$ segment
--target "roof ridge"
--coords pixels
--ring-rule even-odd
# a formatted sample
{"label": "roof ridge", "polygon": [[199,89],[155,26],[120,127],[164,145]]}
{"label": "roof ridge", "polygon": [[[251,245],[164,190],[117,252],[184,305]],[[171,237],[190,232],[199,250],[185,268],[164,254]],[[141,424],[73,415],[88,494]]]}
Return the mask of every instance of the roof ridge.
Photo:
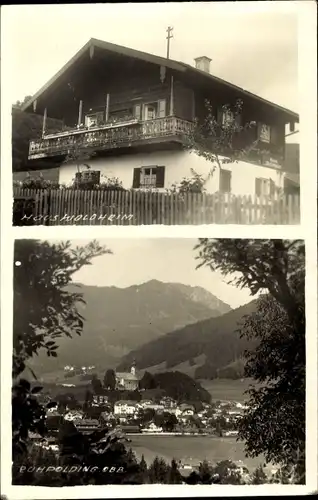
{"label": "roof ridge", "polygon": [[148,62],[156,64],[163,64],[171,69],[182,71],[190,71],[215,81],[232,89],[244,94],[265,104],[275,108],[289,115],[297,121],[299,119],[299,115],[295,112],[270,101],[227,81],[194,67],[187,63],[167,58],[121,45],[115,44],[111,42],[107,42],[96,38],[90,38],[87,43],[83,45],[81,49],[37,92],[33,96],[29,101],[22,106],[22,111],[24,111],[66,71],[88,50],[92,47],[96,46],[102,49],[115,51],[120,52],[129,57],[138,57]]}

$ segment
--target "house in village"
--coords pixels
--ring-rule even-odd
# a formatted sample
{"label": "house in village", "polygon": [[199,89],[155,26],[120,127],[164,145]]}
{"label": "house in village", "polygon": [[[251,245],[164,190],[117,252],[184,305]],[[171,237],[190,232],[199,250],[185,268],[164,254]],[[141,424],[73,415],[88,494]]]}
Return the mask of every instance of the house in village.
{"label": "house in village", "polygon": [[75,410],[71,410],[73,411],[68,411],[64,416],[64,420],[71,421],[77,421],[81,419],[83,419],[84,413],[81,411]]}
{"label": "house in village", "polygon": [[181,411],[183,416],[193,416],[195,414],[195,410],[194,406],[187,404],[184,403],[180,405],[179,408]]}
{"label": "house in village", "polygon": [[150,422],[148,426],[143,429],[143,432],[146,433],[158,433],[163,432],[163,428],[159,426],[157,426],[154,422]]}
{"label": "house in village", "polygon": [[89,434],[95,431],[100,428],[100,422],[96,419],[85,419],[81,418],[83,419],[78,419],[73,421],[74,425],[76,429],[84,434]]}
{"label": "house in village", "polygon": [[136,372],[136,367],[134,362],[131,367],[130,372],[115,372],[116,382],[116,389],[119,390],[124,390],[133,391],[138,389],[139,385],[139,378]]}
{"label": "house in village", "polygon": [[107,405],[108,401],[108,396],[106,395],[93,395],[92,407],[93,406],[100,406]]}
{"label": "house in village", "polygon": [[[242,114],[238,118],[242,126],[252,121],[257,125],[240,134],[237,147],[245,147],[259,139],[257,150],[252,150],[241,162],[223,165],[222,170],[216,170],[205,186],[208,192],[230,192],[234,194],[267,195],[277,188],[284,189],[285,183],[284,160],[286,127],[293,131],[300,118],[297,114],[214,76],[210,70],[211,60],[206,56],[196,58],[194,66],[99,40],[91,39],[67,64],[21,108],[25,112],[43,115],[43,129],[42,138],[31,140],[29,148],[29,162],[33,169],[42,168],[46,161],[48,168],[59,167],[59,183],[68,185],[75,179],[99,184],[104,177],[120,179],[124,188],[154,188],[162,191],[192,174],[191,170],[207,176],[211,169],[211,163],[184,148],[185,138],[192,128],[195,118],[202,122],[206,115],[205,100],[209,99],[215,117],[223,127],[231,117],[231,110],[225,111],[223,105],[234,106],[238,99],[243,101]],[[49,117],[61,121],[60,130],[48,133],[46,126]],[[81,165],[74,157],[83,149],[92,156]],[[65,163],[65,157],[73,150],[73,159]]]}
{"label": "house in village", "polygon": [[123,400],[119,400],[121,401],[117,401],[114,405],[114,414],[115,416],[119,416],[124,415],[124,416],[129,415],[133,415],[137,410],[137,404],[135,401]]}

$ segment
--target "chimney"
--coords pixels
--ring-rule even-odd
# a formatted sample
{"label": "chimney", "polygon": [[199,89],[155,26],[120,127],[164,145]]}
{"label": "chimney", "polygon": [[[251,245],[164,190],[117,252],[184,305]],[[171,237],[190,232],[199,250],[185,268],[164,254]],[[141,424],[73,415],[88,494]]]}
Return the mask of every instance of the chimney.
{"label": "chimney", "polygon": [[206,56],[203,56],[195,58],[195,64],[196,68],[200,70],[205,72],[210,73],[210,62],[213,60]]}

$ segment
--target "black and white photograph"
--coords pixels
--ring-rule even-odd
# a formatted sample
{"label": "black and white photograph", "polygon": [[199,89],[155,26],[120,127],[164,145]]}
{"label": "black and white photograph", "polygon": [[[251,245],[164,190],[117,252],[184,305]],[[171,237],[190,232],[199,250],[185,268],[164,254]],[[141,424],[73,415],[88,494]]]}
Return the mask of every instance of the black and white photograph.
{"label": "black and white photograph", "polygon": [[61,500],[81,498],[194,498],[303,495],[317,492],[318,423],[317,374],[317,182],[316,63],[317,5],[312,0],[272,1],[99,3],[18,5],[1,6],[1,413],[1,500]]}
{"label": "black and white photograph", "polygon": [[281,2],[238,2],[199,2],[159,3],[120,4],[16,6],[7,11],[12,47],[10,94],[12,105],[12,175],[14,200],[12,220],[14,226],[46,225],[111,225],[300,224],[299,101],[298,84],[298,9]]}
{"label": "black and white photograph", "polygon": [[154,238],[110,239],[106,240],[53,240],[17,239],[14,245],[14,283],[12,437],[12,481],[14,485],[48,486],[168,484],[193,485],[305,485],[305,314],[304,303],[305,247],[303,240]]}

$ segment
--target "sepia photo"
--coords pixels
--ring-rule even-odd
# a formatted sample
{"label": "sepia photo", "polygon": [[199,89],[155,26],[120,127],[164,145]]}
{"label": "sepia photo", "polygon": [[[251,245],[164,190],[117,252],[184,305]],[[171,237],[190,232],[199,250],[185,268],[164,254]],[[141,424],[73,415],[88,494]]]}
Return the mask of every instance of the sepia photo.
{"label": "sepia photo", "polygon": [[1,7],[1,424],[1,500],[59,500],[82,498],[190,498],[311,494],[317,491],[318,422],[317,379],[317,234],[316,93],[316,6],[311,0],[243,2],[171,2],[17,5]]}
{"label": "sepia photo", "polygon": [[[256,224],[300,224],[300,206],[298,78],[298,10],[250,10],[203,2],[199,5],[194,3],[144,5],[141,18],[136,17],[135,5],[61,6],[53,9],[47,25],[47,7],[38,10],[22,7],[17,11],[13,26],[15,32],[33,31],[33,38],[23,37],[14,47],[16,66],[12,112],[12,147],[14,192],[13,225],[49,225]],[[42,36],[47,30],[60,36]],[[73,27],[69,36],[69,22]],[[72,22],[72,12],[77,20]]]}
{"label": "sepia photo", "polygon": [[125,239],[110,238],[106,241],[68,241],[16,240],[14,248],[14,322],[13,345],[12,449],[13,459],[12,480],[14,485],[57,486],[120,484],[240,485],[283,484],[305,484],[305,378],[304,241],[279,240],[159,238]]}

